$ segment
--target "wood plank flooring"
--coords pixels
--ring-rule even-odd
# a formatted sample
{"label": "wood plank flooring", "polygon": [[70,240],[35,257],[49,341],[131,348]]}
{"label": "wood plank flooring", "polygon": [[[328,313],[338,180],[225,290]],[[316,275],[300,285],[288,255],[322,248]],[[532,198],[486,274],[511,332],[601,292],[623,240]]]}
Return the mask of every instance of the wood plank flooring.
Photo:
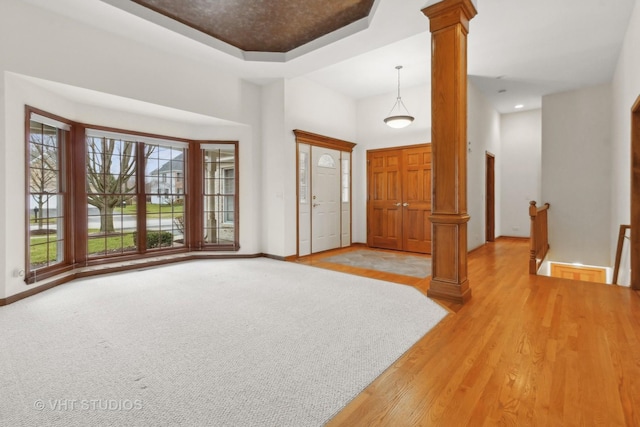
{"label": "wood plank flooring", "polygon": [[[327,426],[591,426],[640,426],[640,294],[624,287],[528,275],[528,242],[520,239],[501,238],[471,253],[469,257],[469,275],[473,299],[463,306],[449,305],[451,313],[330,421]],[[425,292],[429,281],[335,265],[321,262],[333,253],[303,258],[299,262],[414,286]]]}

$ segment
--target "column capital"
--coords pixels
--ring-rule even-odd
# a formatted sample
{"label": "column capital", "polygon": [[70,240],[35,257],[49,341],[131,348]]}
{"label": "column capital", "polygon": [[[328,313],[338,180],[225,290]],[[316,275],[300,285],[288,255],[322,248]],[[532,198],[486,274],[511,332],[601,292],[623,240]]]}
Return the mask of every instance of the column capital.
{"label": "column capital", "polygon": [[471,0],[444,0],[421,10],[430,20],[430,32],[434,32],[453,25],[462,24],[468,34],[469,28],[469,22],[477,13],[475,6]]}

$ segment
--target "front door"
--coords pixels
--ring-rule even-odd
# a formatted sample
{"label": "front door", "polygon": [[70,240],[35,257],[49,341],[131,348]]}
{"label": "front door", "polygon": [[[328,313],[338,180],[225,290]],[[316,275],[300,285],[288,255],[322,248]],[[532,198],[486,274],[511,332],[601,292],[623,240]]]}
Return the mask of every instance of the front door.
{"label": "front door", "polygon": [[421,146],[394,149],[372,150],[367,153],[368,177],[368,198],[367,219],[368,246],[375,247],[431,254],[431,225],[430,221],[432,193],[431,148],[430,144]]}
{"label": "front door", "polygon": [[316,146],[311,146],[312,172],[311,207],[311,224],[312,234],[311,251],[314,253],[336,248],[341,246],[340,234],[341,230],[340,223],[341,204],[340,191],[340,151]]}

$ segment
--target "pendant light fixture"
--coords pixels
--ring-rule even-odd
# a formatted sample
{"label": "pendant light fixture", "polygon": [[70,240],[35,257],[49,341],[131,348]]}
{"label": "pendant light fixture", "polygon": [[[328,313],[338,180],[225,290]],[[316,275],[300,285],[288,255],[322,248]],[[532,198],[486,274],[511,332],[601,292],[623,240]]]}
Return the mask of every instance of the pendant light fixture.
{"label": "pendant light fixture", "polygon": [[398,93],[396,101],[391,110],[387,118],[384,119],[384,122],[389,126],[393,128],[403,128],[409,125],[414,121],[414,117],[410,115],[400,96],[400,71],[403,67],[399,65],[395,67],[398,73]]}

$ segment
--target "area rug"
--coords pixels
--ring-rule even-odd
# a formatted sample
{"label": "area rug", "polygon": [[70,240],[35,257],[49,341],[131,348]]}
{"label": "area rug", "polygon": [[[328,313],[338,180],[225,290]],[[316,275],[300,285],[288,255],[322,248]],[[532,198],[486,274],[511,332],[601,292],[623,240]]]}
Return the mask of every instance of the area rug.
{"label": "area rug", "polygon": [[447,311],[411,287],[269,259],[245,260],[204,260],[75,281],[0,308],[0,341],[3,345],[0,361],[0,426],[86,426],[90,425],[137,426],[322,426],[443,318]]}
{"label": "area rug", "polygon": [[431,275],[431,258],[425,255],[409,255],[405,253],[396,253],[363,249],[323,258],[321,261],[345,265],[408,276],[423,278]]}

